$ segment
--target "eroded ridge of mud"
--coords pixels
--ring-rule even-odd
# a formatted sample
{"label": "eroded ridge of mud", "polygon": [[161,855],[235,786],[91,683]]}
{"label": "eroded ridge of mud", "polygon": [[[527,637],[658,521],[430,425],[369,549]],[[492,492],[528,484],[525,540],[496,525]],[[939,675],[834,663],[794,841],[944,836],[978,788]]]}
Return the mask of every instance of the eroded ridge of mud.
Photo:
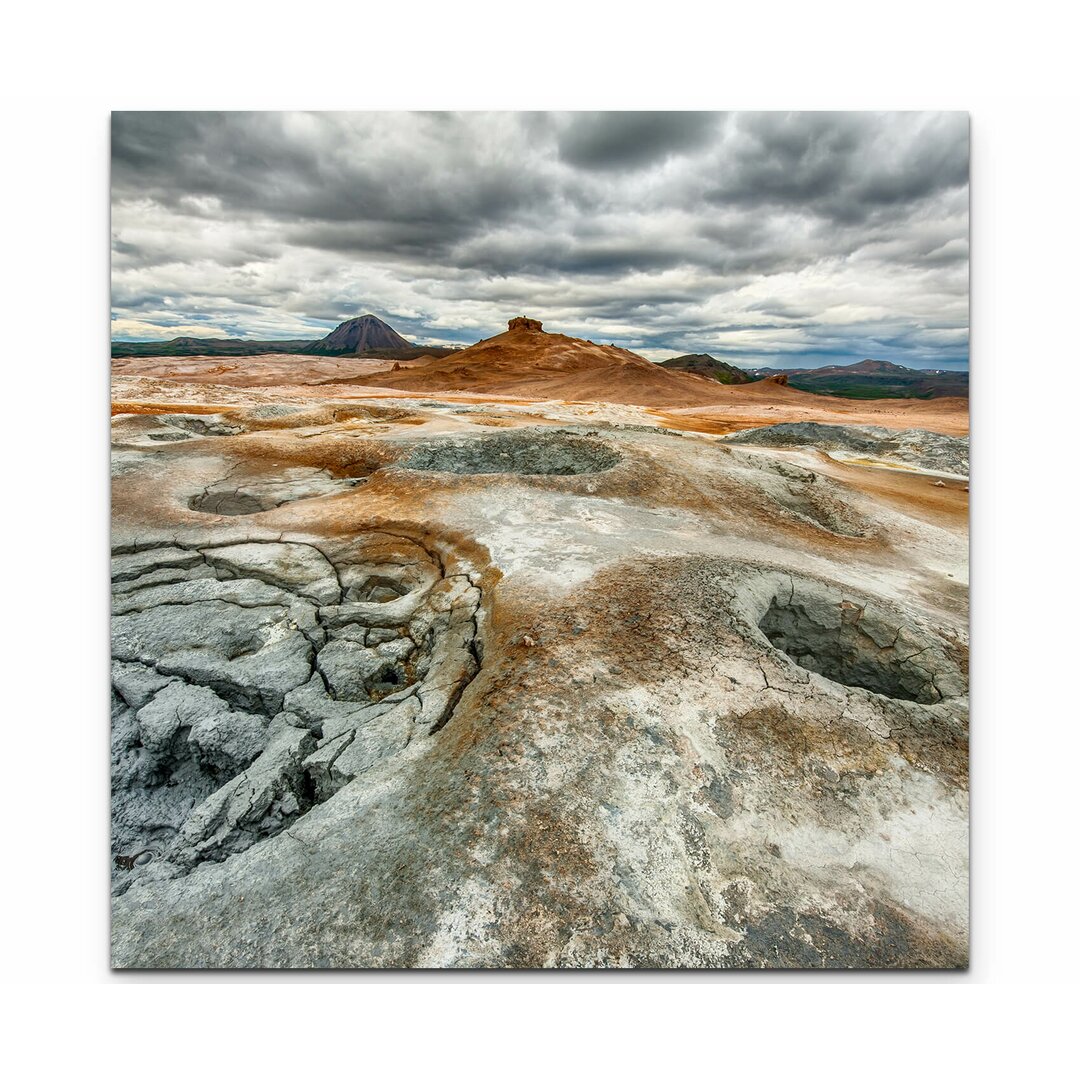
{"label": "eroded ridge of mud", "polygon": [[375,532],[328,556],[312,544],[258,540],[201,547],[173,544],[116,550],[113,559],[113,724],[112,745],[114,888],[122,893],[138,878],[174,877],[207,860],[225,859],[289,827],[311,808],[420,737],[435,733],[447,722],[464,688],[478,670],[477,614],[481,591],[466,574],[448,574],[438,554],[407,538]]}
{"label": "eroded ridge of mud", "polygon": [[282,432],[311,427],[317,432],[337,425],[366,424],[376,425],[423,422],[424,416],[416,410],[384,405],[362,404],[339,406],[314,403],[307,405],[291,405],[283,403],[265,403],[247,408],[239,407],[219,412],[193,413],[163,411],[154,413],[136,412],[120,412],[112,420],[112,438],[114,445],[132,448],[154,448],[165,444],[198,442],[268,432]]}
{"label": "eroded ridge of mud", "polygon": [[334,478],[327,470],[301,466],[280,468],[273,476],[238,477],[232,474],[208,486],[188,500],[188,508],[203,513],[221,516],[244,516],[270,510],[287,503],[339,493],[364,482],[365,477]]}
{"label": "eroded ridge of mud", "polygon": [[864,515],[855,508],[840,485],[810,470],[788,462],[776,461],[761,457],[748,457],[744,464],[752,471],[754,486],[766,494],[772,503],[779,508],[785,517],[794,518],[815,528],[837,536],[854,539],[866,537],[872,530],[871,524]]}
{"label": "eroded ridge of mud", "polygon": [[621,455],[605,443],[593,437],[538,430],[525,430],[493,435],[447,438],[417,447],[398,464],[409,470],[472,474],[576,475],[606,471],[620,462]]}
{"label": "eroded ridge of mud", "polygon": [[966,477],[969,470],[969,441],[967,437],[952,436],[919,429],[893,430],[871,425],[842,425],[811,422],[799,422],[772,425],[738,433],[727,438],[729,442],[783,448],[806,447],[888,461],[930,471],[937,471]]}
{"label": "eroded ridge of mud", "polygon": [[856,597],[840,589],[815,581],[786,577],[757,597],[756,625],[771,645],[799,666],[842,685],[863,689],[880,696],[927,705],[966,695],[966,682],[958,646],[882,603]]}

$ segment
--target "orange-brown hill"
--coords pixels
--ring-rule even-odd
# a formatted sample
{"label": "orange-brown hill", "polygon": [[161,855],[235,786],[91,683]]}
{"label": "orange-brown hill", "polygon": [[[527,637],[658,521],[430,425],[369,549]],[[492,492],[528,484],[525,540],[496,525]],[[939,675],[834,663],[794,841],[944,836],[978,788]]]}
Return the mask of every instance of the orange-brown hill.
{"label": "orange-brown hill", "polygon": [[667,407],[718,404],[728,400],[724,387],[703,377],[665,369],[627,350],[545,331],[536,320],[513,319],[509,330],[454,354],[418,367],[363,376],[363,384],[423,393],[458,391],[535,398],[606,402]]}
{"label": "orange-brown hill", "polygon": [[543,331],[539,322],[522,318],[511,320],[508,331],[444,358],[398,371],[382,371],[345,380],[366,386],[391,388],[408,393],[436,395],[453,391],[521,399],[589,401],[650,406],[658,411],[665,425],[679,429],[726,433],[750,427],[807,420],[838,424],[873,424],[899,429],[916,427],[951,434],[966,434],[969,425],[966,398],[849,400],[800,390],[787,384],[787,376],[779,375],[740,385],[724,385],[704,376],[667,369],[629,351]]}

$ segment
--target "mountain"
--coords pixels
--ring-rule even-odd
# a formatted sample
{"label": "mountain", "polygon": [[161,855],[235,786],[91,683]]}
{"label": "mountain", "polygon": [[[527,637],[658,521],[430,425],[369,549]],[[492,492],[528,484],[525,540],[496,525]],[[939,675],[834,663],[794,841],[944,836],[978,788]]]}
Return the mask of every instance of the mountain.
{"label": "mountain", "polygon": [[454,391],[563,400],[586,400],[656,406],[718,403],[726,399],[725,388],[677,370],[669,370],[627,350],[545,331],[537,320],[518,318],[509,321],[507,331],[448,356],[418,367],[363,376],[364,384],[424,393]]}
{"label": "mountain", "polygon": [[786,369],[756,368],[752,374],[759,376],[787,374],[789,386],[813,393],[859,399],[968,397],[968,373],[914,369],[884,361],[867,359],[848,365],[833,365],[817,369],[797,368]]}
{"label": "mountain", "polygon": [[373,350],[405,350],[414,348],[413,344],[402,337],[390,326],[372,314],[366,314],[342,323],[307,351],[312,354],[325,355],[363,354]]}
{"label": "mountain", "polygon": [[741,384],[753,381],[754,376],[746,371],[718,360],[708,354],[689,354],[662,361],[661,366],[672,370],[676,370],[711,378],[723,384]]}
{"label": "mountain", "polygon": [[889,375],[899,375],[920,374],[917,370],[888,362],[868,359],[849,365],[835,365],[830,368],[817,370],[845,371],[850,374]]}

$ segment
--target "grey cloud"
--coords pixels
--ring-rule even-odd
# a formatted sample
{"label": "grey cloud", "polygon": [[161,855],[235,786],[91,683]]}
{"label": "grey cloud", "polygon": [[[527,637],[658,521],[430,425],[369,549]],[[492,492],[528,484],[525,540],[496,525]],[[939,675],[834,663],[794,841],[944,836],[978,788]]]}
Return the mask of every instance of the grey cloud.
{"label": "grey cloud", "polygon": [[[374,310],[420,340],[464,340],[498,331],[512,306],[603,340],[633,339],[654,348],[788,358],[793,349],[836,359],[844,353],[936,365],[966,360],[967,117],[960,114],[711,114],[707,113],[449,114],[117,113],[113,122],[114,305],[118,318],[165,324],[217,315],[223,328],[304,337],[358,310]],[[952,337],[928,338],[919,327],[946,328]],[[797,328],[803,347],[783,334]]]}

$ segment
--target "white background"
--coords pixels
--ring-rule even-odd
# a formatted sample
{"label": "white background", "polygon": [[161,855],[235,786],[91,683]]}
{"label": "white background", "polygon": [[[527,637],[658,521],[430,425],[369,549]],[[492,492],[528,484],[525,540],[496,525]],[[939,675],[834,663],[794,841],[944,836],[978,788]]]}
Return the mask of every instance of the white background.
{"label": "white background", "polygon": [[[994,16],[991,5],[826,3],[607,5],[398,4],[144,3],[21,6],[5,15],[1,274],[4,539],[2,749],[4,975],[9,984],[7,1060],[16,1077],[105,1069],[198,1078],[236,1072],[363,1071],[584,1075],[748,1072],[773,1076],[952,1074],[979,1066],[1042,1076],[1074,1068],[1066,1003],[1075,975],[1074,809],[1078,760],[1076,522],[1078,160],[1075,17],[1064,4],[1029,2]],[[973,966],[967,974],[232,974],[112,975],[108,969],[107,635],[108,127],[111,108],[316,108],[968,108],[973,118]]]}

